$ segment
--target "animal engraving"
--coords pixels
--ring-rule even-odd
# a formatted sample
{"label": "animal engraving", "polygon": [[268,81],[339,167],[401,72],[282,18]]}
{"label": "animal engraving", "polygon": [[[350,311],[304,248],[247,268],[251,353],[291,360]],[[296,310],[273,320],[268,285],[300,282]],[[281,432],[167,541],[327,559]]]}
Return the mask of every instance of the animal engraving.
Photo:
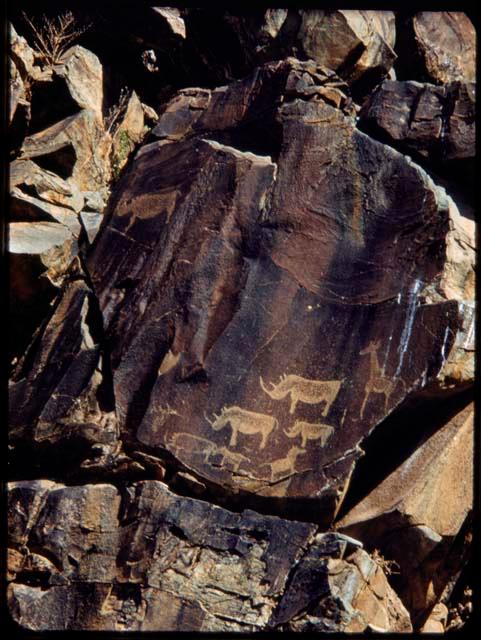
{"label": "animal engraving", "polygon": [[217,448],[216,444],[204,438],[185,432],[181,432],[175,434],[169,443],[176,453],[183,451],[202,455],[204,459],[204,463],[208,464],[209,457],[215,452]]}
{"label": "animal engraving", "polygon": [[177,411],[173,409],[167,403],[166,407],[160,406],[156,407],[156,411],[158,418],[158,424],[164,424],[167,420],[169,416],[178,416],[180,415]]}
{"label": "animal engraving", "polygon": [[301,447],[305,448],[308,440],[314,440],[321,439],[321,446],[325,446],[327,441],[334,431],[334,427],[320,423],[311,423],[297,420],[291,428],[291,429],[283,431],[288,438],[294,438],[301,434]]}
{"label": "animal engraving", "polygon": [[222,456],[222,466],[228,465],[232,466],[232,471],[237,472],[240,466],[245,462],[249,462],[249,459],[245,456],[239,453],[231,451],[225,447],[221,447],[215,449],[214,453]]}
{"label": "animal engraving", "polygon": [[370,358],[370,375],[365,387],[365,393],[360,412],[361,419],[363,417],[366,404],[371,393],[383,394],[385,398],[385,404],[384,409],[386,413],[389,399],[397,384],[400,383],[405,387],[404,382],[398,378],[391,378],[385,377],[382,373],[377,354],[381,342],[379,341],[371,341],[366,348],[360,351],[360,355],[365,355],[369,354]]}
{"label": "animal engraving", "polygon": [[290,413],[294,413],[298,402],[309,404],[317,404],[324,401],[325,405],[322,415],[326,416],[330,407],[337,396],[343,381],[339,380],[323,381],[306,379],[293,374],[282,375],[278,384],[270,383],[271,388],[266,387],[262,378],[259,379],[262,390],[274,400],[280,400],[284,398],[289,394],[291,398]]}
{"label": "animal engraving", "polygon": [[291,475],[295,473],[297,457],[305,453],[305,449],[295,446],[288,451],[286,458],[282,458],[269,463],[265,463],[261,466],[270,466],[270,479],[272,483],[277,477],[283,474]]}
{"label": "animal engraving", "polygon": [[277,427],[278,423],[277,419],[268,415],[252,412],[241,408],[237,406],[222,407],[220,415],[213,414],[215,419],[212,422],[206,415],[205,417],[213,430],[217,431],[230,424],[232,431],[229,446],[236,446],[237,442],[238,433],[242,433],[248,435],[261,434],[260,450],[266,446],[267,439],[273,430]]}

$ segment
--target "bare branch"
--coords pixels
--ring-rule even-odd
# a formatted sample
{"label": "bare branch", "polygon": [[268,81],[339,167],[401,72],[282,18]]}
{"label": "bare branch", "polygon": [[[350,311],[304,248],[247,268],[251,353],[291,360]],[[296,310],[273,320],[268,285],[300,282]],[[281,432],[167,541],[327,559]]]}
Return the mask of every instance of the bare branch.
{"label": "bare branch", "polygon": [[127,87],[123,87],[121,90],[118,101],[110,108],[104,119],[104,125],[107,132],[112,133],[118,128],[121,119],[124,115],[127,109],[130,96],[130,92]]}
{"label": "bare branch", "polygon": [[39,57],[43,59],[47,64],[52,65],[58,64],[62,56],[72,43],[80,37],[92,24],[78,25],[74,15],[71,11],[67,11],[55,18],[49,18],[44,14],[37,25],[23,12],[23,18],[29,26],[32,32],[34,47]]}

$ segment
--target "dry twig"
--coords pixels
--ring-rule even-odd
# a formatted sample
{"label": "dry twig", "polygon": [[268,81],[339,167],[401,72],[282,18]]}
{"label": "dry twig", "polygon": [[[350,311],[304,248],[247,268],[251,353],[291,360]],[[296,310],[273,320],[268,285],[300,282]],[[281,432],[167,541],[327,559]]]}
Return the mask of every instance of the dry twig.
{"label": "dry twig", "polygon": [[43,14],[37,26],[23,11],[23,17],[31,29],[34,41],[34,46],[39,57],[43,59],[47,64],[52,65],[58,64],[62,56],[72,43],[82,35],[92,24],[78,25],[74,14],[70,11],[66,11],[55,18],[50,18]]}

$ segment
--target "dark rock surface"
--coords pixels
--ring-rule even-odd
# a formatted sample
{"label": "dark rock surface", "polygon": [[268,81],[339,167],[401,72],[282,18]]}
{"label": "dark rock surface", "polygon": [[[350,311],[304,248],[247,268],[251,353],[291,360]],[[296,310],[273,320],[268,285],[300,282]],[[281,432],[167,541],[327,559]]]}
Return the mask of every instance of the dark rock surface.
{"label": "dark rock surface", "polygon": [[10,51],[10,202],[9,221],[11,341],[9,395],[9,476],[8,605],[12,624],[28,630],[405,632],[456,629],[467,619],[472,596],[473,400],[475,341],[475,230],[472,179],[475,154],[475,87],[472,25],[465,14],[302,9],[221,10],[118,5],[59,16],[78,29],[55,56],[39,51],[38,30],[61,22],[53,9],[23,19],[15,9]]}
{"label": "dark rock surface", "polygon": [[[175,496],[160,482],[150,481],[131,484],[120,491],[112,485],[102,484],[67,487],[47,481],[12,483],[9,493],[9,521],[11,549],[9,601],[13,617],[29,630],[169,630],[181,624],[184,631],[253,631],[287,625],[296,614],[307,609],[310,613],[293,626],[306,625],[315,631],[328,628],[365,630],[373,619],[383,630],[406,631],[411,629],[408,613],[390,587],[382,571],[360,547],[360,543],[338,534],[317,534],[315,525],[260,515],[251,511],[233,513],[201,501]],[[336,596],[340,581],[350,580],[350,588],[340,601]],[[329,611],[327,619],[319,613],[323,608]]]}
{"label": "dark rock surface", "polygon": [[465,83],[455,82],[440,86],[412,82],[385,81],[371,96],[363,108],[360,115],[362,126],[375,131],[386,139],[390,143],[407,152],[413,151],[432,159],[446,161],[461,159],[474,158],[475,152],[475,83]]}

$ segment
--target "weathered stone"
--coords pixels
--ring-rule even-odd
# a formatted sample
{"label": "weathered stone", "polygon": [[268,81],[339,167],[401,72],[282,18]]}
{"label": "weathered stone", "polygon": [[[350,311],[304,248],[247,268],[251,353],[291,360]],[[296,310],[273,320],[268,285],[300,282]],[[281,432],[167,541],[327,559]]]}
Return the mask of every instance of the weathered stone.
{"label": "weathered stone", "polygon": [[301,17],[301,24],[298,36],[298,42],[306,56],[336,71],[351,82],[359,80],[361,76],[369,72],[374,72],[382,76],[387,74],[397,57],[394,52],[395,36],[395,17],[393,12],[385,11],[353,10],[335,11],[313,10],[300,11]]}
{"label": "weathered stone", "polygon": [[100,227],[103,217],[100,213],[89,211],[82,211],[80,214],[80,219],[84,229],[86,233],[90,244],[94,241]]}
{"label": "weathered stone", "polygon": [[[270,626],[293,631],[354,632],[362,633],[374,627],[377,631],[388,632],[408,632],[412,630],[409,615],[402,603],[391,588],[381,567],[361,548],[347,554],[339,543],[338,534],[318,534],[306,553],[297,564],[290,579],[289,584],[270,621]],[[306,591],[309,595],[309,599],[306,603]]]}
{"label": "weathered stone", "polygon": [[157,122],[159,118],[159,117],[156,111],[150,106],[144,103],[141,103],[144,114],[145,119],[148,121],[153,122]]}
{"label": "weathered stone", "polygon": [[75,240],[70,231],[65,225],[51,222],[14,222],[9,224],[9,253],[17,255],[38,256],[47,270],[46,275],[54,284],[60,276],[64,275],[72,259],[76,253],[77,246]]}
{"label": "weathered stone", "polygon": [[435,11],[417,13],[413,18],[413,28],[417,45],[424,62],[426,73],[437,83],[445,83],[459,80],[473,83],[476,79],[476,33],[472,23],[465,13],[459,12],[451,12]]}
{"label": "weathered stone", "polygon": [[423,626],[421,630],[422,633],[444,633],[448,614],[448,610],[446,606],[442,603],[437,603],[433,609],[429,617]]}
{"label": "weathered stone", "polygon": [[109,157],[111,146],[111,138],[93,112],[89,110],[82,110],[76,115],[71,116],[54,125],[40,132],[26,138],[22,147],[22,159],[29,159],[36,158],[38,163],[43,166],[47,165],[65,179],[70,178],[80,190],[95,190],[103,187],[110,180],[110,168]]}
{"label": "weathered stone", "polygon": [[[315,525],[260,515],[251,511],[233,513],[194,499],[175,496],[161,482],[145,481],[118,488],[105,484],[66,487],[60,484],[19,482],[11,484],[9,514],[12,533],[9,540],[12,576],[21,571],[24,582],[12,582],[9,591],[10,612],[20,625],[34,630],[79,629],[176,631],[181,618],[183,631],[254,631],[277,626],[281,620],[287,626],[296,612],[315,609],[303,622],[315,629],[366,629],[368,616],[386,630],[410,630],[409,616],[390,588],[380,568],[360,549],[357,541],[338,534],[317,534]],[[34,571],[41,586],[32,585],[29,577]],[[293,627],[302,626],[302,619],[292,622]],[[29,510],[29,521],[25,520],[25,508]]]}
{"label": "weathered stone", "polygon": [[449,558],[449,552],[473,505],[473,404],[459,412],[443,427],[418,447],[413,454],[338,523],[339,529],[364,541],[369,548],[379,548],[385,557],[396,561],[401,569],[397,591],[417,625],[422,624],[445,588],[450,573],[456,565],[460,566],[461,557]]}
{"label": "weathered stone", "polygon": [[[112,345],[112,362],[118,414],[124,427],[147,446],[169,451],[200,478],[240,491],[268,496],[317,497],[323,501],[325,519],[331,518],[347,485],[360,440],[410,391],[436,376],[442,363],[440,355],[448,325],[455,334],[458,321],[456,303],[419,306],[421,282],[430,282],[442,266],[449,202],[423,171],[392,150],[357,132],[353,121],[321,100],[300,100],[294,85],[277,116],[283,127],[283,147],[278,162],[200,138],[145,148],[124,179],[88,264]],[[251,110],[248,87],[256,86],[251,78],[212,100],[189,130],[219,137],[225,129],[234,141],[233,122],[241,127]],[[272,102],[272,86],[292,79],[292,66],[270,65],[253,78],[271,77],[266,93]],[[301,385],[319,384],[319,407],[302,401]],[[418,345],[408,368],[402,366],[413,335]],[[342,323],[350,326],[351,346],[340,345]],[[193,245],[187,240],[194,220],[200,234]],[[256,90],[256,109],[262,110],[262,86]],[[377,263],[364,260],[376,244]],[[340,194],[338,184],[354,184],[353,190]],[[132,223],[132,202],[140,202]],[[246,326],[249,330],[249,349],[245,344]],[[335,330],[327,318],[337,317]],[[249,139],[248,128],[243,126],[244,139]],[[302,342],[292,351],[301,334]]]}
{"label": "weathered stone", "polygon": [[[56,441],[69,438],[72,434],[87,438],[93,433],[95,441],[102,441],[103,431],[110,437],[110,432],[94,410],[94,420],[83,419],[79,425],[70,415],[78,407],[82,414],[90,413],[89,402],[82,403],[81,394],[95,383],[95,371],[99,365],[99,347],[91,333],[92,297],[88,288],[82,281],[74,281],[67,286],[45,330],[40,351],[33,351],[31,364],[27,367],[25,361],[21,361],[14,373],[10,391],[10,419],[12,443],[26,438],[34,441]],[[44,367],[43,362],[55,362],[55,368]]]}
{"label": "weathered stone", "polygon": [[13,24],[9,23],[9,38],[10,52],[17,68],[22,78],[23,79],[35,77],[38,74],[34,67],[35,63],[35,55],[33,49],[28,44],[25,38],[19,35],[14,28]]}
{"label": "weathered stone", "polygon": [[9,59],[9,124],[11,124],[19,105],[23,105],[25,108],[29,106],[26,96],[25,87],[22,79],[13,61]]}
{"label": "weathered stone", "polygon": [[184,21],[181,16],[179,9],[170,7],[152,7],[152,10],[157,14],[161,16],[166,22],[174,35],[177,35],[184,39],[186,38],[186,29]]}
{"label": "weathered stone", "polygon": [[[73,181],[64,180],[54,173],[42,168],[30,160],[16,160],[10,166],[10,186],[12,199],[10,211],[12,219],[28,217],[34,219],[42,219],[42,213],[48,214],[46,219],[52,218],[63,223],[69,212],[62,211],[59,207],[66,207],[76,212],[80,212],[84,204],[84,197]],[[39,207],[34,204],[38,202],[38,198],[46,202]],[[55,206],[50,208],[46,203],[51,204]],[[31,195],[33,189],[35,197]]]}
{"label": "weathered stone", "polygon": [[[314,67],[290,61],[267,66],[253,76],[213,96],[184,141],[146,146],[121,182],[87,265],[99,301],[110,346],[117,415],[121,431],[162,456],[165,450],[198,479],[247,496],[312,498],[319,502],[325,522],[329,524],[346,490],[362,439],[410,392],[436,379],[460,323],[456,301],[419,305],[422,284],[433,281],[445,262],[444,244],[448,226],[449,201],[422,170],[391,149],[372,140],[356,129],[354,119],[328,104],[320,89],[328,87]],[[262,125],[282,128],[282,152],[268,140],[277,161],[201,137],[207,135],[234,143],[242,137],[255,144],[259,123],[249,130],[253,114],[264,113]],[[350,345],[344,343],[342,326],[349,327]],[[411,340],[416,340],[417,349],[407,355]],[[194,243],[189,240],[194,224],[197,231]],[[249,348],[245,343],[248,326]]]}
{"label": "weathered stone", "polygon": [[474,106],[475,85],[457,82],[439,87],[432,85],[415,82],[385,81],[372,95],[362,109],[360,116],[362,126],[387,140],[401,150],[414,151],[435,161],[449,161],[455,159],[475,158],[475,115]]}
{"label": "weathered stone", "polygon": [[113,137],[112,146],[112,155],[113,159],[112,163],[114,171],[120,171],[126,164],[134,148],[141,140],[144,134],[144,111],[141,103],[136,93],[132,92],[124,115]]}
{"label": "weathered stone", "polygon": [[11,340],[9,344],[10,358],[21,356],[31,339],[33,333],[50,313],[50,305],[64,282],[67,270],[72,260],[77,253],[77,241],[67,227],[61,224],[50,222],[15,222],[9,224],[9,263],[10,271],[9,304]]}
{"label": "weathered stone", "polygon": [[103,88],[103,71],[102,66],[97,56],[90,51],[80,46],[76,45],[68,49],[63,55],[58,64],[53,67],[54,76],[64,79],[72,98],[76,103],[80,109],[87,109],[93,112],[101,122],[102,118]]}

